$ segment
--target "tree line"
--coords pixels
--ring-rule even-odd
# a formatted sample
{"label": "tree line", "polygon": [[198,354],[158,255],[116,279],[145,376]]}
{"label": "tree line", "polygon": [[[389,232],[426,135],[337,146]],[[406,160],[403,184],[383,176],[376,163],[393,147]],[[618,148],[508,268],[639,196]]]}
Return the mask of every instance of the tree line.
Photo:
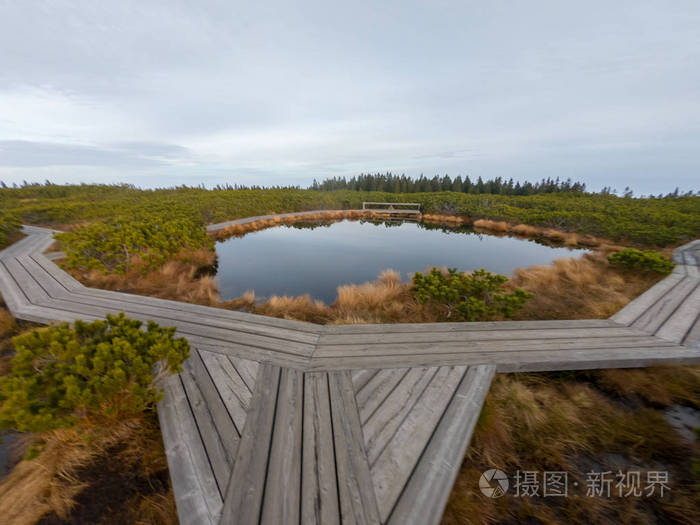
{"label": "tree line", "polygon": [[384,174],[361,174],[348,179],[341,177],[328,178],[319,183],[315,179],[309,189],[325,191],[343,190],[366,191],[379,191],[391,193],[422,193],[448,191],[471,194],[524,195],[529,195],[564,192],[569,193],[583,193],[587,190],[585,183],[572,181],[570,178],[565,180],[545,178],[538,182],[521,182],[499,177],[484,180],[479,176],[476,180],[472,180],[468,175],[463,178],[459,175],[453,179],[448,175],[429,178],[421,174],[417,179],[404,175],[395,175],[388,172]]}

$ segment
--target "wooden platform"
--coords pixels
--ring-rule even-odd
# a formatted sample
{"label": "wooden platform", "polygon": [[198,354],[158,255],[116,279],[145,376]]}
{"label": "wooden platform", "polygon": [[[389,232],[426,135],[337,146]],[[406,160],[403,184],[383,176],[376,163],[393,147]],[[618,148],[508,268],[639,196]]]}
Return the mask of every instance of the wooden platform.
{"label": "wooden platform", "polygon": [[[15,317],[45,323],[103,318],[106,313],[123,311],[131,317],[177,327],[178,334],[187,337],[194,348],[182,374],[169,378],[159,414],[180,520],[182,524],[249,523],[358,523],[427,524],[438,523],[494,373],[499,372],[645,366],[655,364],[700,363],[700,273],[700,240],[675,250],[676,271],[608,320],[323,326],[134,295],[87,288],[56,266],[43,252],[52,243],[51,230],[25,226],[26,237],[0,253],[0,292]],[[214,231],[236,221],[210,226]]]}
{"label": "wooden platform", "polygon": [[420,214],[421,203],[389,202],[362,202],[362,211],[379,214],[421,215]]}

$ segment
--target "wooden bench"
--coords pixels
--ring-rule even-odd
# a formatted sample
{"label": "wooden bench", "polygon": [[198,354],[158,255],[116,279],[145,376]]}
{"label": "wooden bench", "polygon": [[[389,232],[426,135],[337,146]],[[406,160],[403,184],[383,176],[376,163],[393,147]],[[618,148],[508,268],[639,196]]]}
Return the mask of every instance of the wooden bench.
{"label": "wooden bench", "polygon": [[363,202],[362,207],[363,211],[378,213],[399,214],[420,214],[420,203],[389,202]]}

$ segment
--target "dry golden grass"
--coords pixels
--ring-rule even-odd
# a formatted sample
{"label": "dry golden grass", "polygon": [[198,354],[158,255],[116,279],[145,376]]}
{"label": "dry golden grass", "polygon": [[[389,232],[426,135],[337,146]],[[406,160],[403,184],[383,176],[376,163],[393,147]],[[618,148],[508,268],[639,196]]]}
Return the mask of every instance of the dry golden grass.
{"label": "dry golden grass", "polygon": [[367,283],[339,286],[337,290],[338,294],[336,300],[331,306],[331,323],[338,324],[382,323],[415,321],[421,309],[416,301],[411,297],[408,284],[401,282],[399,273],[393,270],[384,270],[376,281]]}
{"label": "dry golden grass", "polygon": [[551,265],[517,269],[509,282],[509,286],[522,288],[536,295],[526,303],[525,308],[517,315],[517,319],[554,319],[607,318],[656,282],[657,278],[629,273],[621,273],[611,268],[607,261],[605,252],[598,251],[586,254],[579,258],[556,259]]}
{"label": "dry golden grass", "polygon": [[[0,307],[0,340],[12,334],[16,329],[16,323],[14,317],[4,308]],[[0,299],[1,302],[1,296]]]}
{"label": "dry golden grass", "polygon": [[256,313],[269,316],[274,317],[319,323],[323,323],[327,322],[329,313],[328,307],[321,301],[312,299],[309,294],[295,297],[281,296],[274,296],[255,308]]}
{"label": "dry golden grass", "polygon": [[[449,501],[443,520],[444,524],[516,523],[524,520],[530,523],[631,523],[669,522],[691,523],[697,509],[697,495],[688,457],[698,457],[698,445],[683,440],[666,422],[661,413],[641,404],[630,409],[616,401],[625,391],[615,391],[615,399],[607,396],[590,383],[591,376],[601,378],[611,373],[639,373],[648,375],[647,380],[662,380],[667,376],[689,373],[687,368],[674,367],[663,370],[613,371],[553,374],[522,374],[500,375],[495,378]],[[569,473],[569,496],[565,498],[538,498],[516,497],[512,487],[508,494],[498,499],[485,498],[478,489],[479,475],[489,468],[499,468],[511,476],[518,470],[565,471]],[[586,472],[618,471],[669,470],[671,490],[664,498],[603,498],[586,496]],[[685,387],[665,394],[670,401],[678,402],[693,396],[696,408],[699,401],[700,378],[696,367],[690,374],[693,378]],[[664,390],[663,382],[659,381],[656,391]]]}
{"label": "dry golden grass", "polygon": [[133,264],[131,270],[123,275],[113,274],[105,274],[98,270],[92,271],[86,275],[81,275],[73,272],[75,276],[88,286],[112,290],[126,291],[139,294],[168,299],[175,299],[187,302],[206,305],[219,305],[219,293],[214,277],[208,275],[198,276],[200,268],[210,266],[215,262],[216,253],[203,250],[181,253],[177,259],[169,261],[160,268],[145,274],[141,272],[138,261]]}
{"label": "dry golden grass", "polygon": [[269,219],[261,219],[243,224],[233,224],[215,232],[210,232],[209,235],[216,240],[224,240],[234,236],[239,237],[252,232],[282,225],[282,224],[289,225],[300,222],[307,222],[311,221],[322,222],[334,222],[347,219],[352,220],[358,220],[362,218],[378,218],[382,215],[376,213],[366,212],[359,210],[346,210],[344,211],[332,211],[310,213],[299,216],[282,217],[277,215]]}
{"label": "dry golden grass", "polygon": [[507,232],[509,229],[509,224],[503,221],[496,221],[481,219],[474,222],[475,229],[482,229],[495,232]]}
{"label": "dry golden grass", "polygon": [[159,453],[146,452],[142,449],[146,445],[152,448],[152,438],[144,437],[143,421],[129,420],[108,428],[96,427],[53,431],[43,436],[45,443],[37,459],[20,461],[0,485],[0,505],[4,523],[20,525],[32,525],[47,513],[55,513],[60,519],[67,519],[74,507],[76,496],[88,486],[79,476],[79,472],[118,445],[126,447],[112,460],[123,462],[124,468],[152,471],[155,467],[164,469],[164,459],[158,458]]}
{"label": "dry golden grass", "polygon": [[433,224],[442,224],[459,225],[472,224],[472,220],[468,217],[452,215],[428,214],[424,214],[420,216],[420,221]]}
{"label": "dry golden grass", "polygon": [[568,246],[582,246],[595,247],[605,245],[605,241],[590,235],[562,231],[551,228],[538,227],[522,224],[513,225],[503,221],[496,221],[485,219],[480,219],[473,222],[475,230],[490,233],[503,234],[508,233],[525,237],[546,239],[554,243],[561,244]]}
{"label": "dry golden grass", "polygon": [[127,525],[177,525],[179,521],[173,493],[171,488],[167,494],[161,494],[143,497],[139,496],[134,497],[125,505],[128,511],[129,516],[121,522]]}
{"label": "dry golden grass", "polygon": [[692,406],[700,409],[700,367],[689,367],[658,367],[642,369],[612,369],[595,372],[596,382],[599,389],[612,395],[620,395],[630,398],[637,398],[650,405],[661,407],[667,407],[675,403]]}

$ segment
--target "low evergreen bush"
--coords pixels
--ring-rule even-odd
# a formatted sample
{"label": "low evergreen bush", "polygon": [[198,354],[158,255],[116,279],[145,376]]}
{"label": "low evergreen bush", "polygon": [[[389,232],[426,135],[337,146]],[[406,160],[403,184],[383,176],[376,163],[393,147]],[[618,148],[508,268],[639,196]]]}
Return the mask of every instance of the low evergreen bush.
{"label": "low evergreen bush", "polygon": [[509,292],[506,288],[507,277],[499,274],[494,274],[482,269],[469,273],[459,273],[455,267],[445,272],[434,268],[425,275],[418,271],[413,278],[412,293],[422,303],[433,303],[443,320],[460,321],[484,321],[502,317],[509,318],[522,308],[525,302],[534,295],[520,288]]}
{"label": "low evergreen bush", "polygon": [[0,212],[0,249],[3,248],[17,236],[18,236],[21,228],[21,222],[16,216],[7,212]]}
{"label": "low evergreen bush", "polygon": [[79,423],[106,424],[137,416],[156,405],[163,394],[158,385],[162,377],[182,371],[181,365],[189,354],[189,344],[184,338],[174,338],[175,328],[164,328],[151,321],[143,331],[141,322],[120,315],[108,315],[106,320],[89,323],[76,321],[73,328],[66,323],[40,329],[15,337],[13,343],[17,353],[13,359],[10,373],[0,379],[0,428],[31,432],[44,432],[61,428],[70,428]]}
{"label": "low evergreen bush", "polygon": [[661,253],[651,250],[640,250],[632,248],[626,248],[621,251],[608,256],[608,260],[611,265],[628,270],[638,271],[644,273],[657,273],[662,275],[666,275],[670,274],[675,266],[675,264]]}

